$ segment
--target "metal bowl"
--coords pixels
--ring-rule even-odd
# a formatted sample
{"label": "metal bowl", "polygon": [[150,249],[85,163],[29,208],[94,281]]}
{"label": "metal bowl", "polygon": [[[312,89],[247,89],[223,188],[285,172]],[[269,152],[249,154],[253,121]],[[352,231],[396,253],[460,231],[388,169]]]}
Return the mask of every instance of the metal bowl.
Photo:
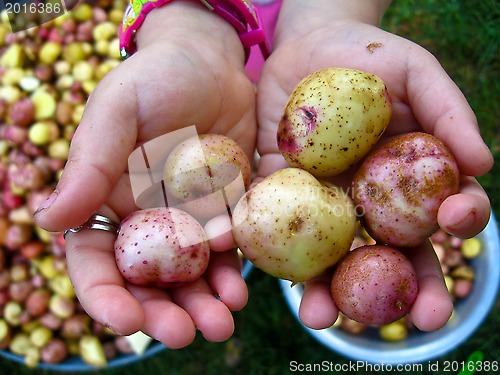
{"label": "metal bowl", "polygon": [[[500,241],[497,222],[493,213],[488,224],[477,237],[482,240],[483,246],[481,254],[472,260],[470,264],[474,267],[476,276],[473,290],[470,295],[456,303],[453,318],[442,328],[433,332],[411,332],[405,340],[397,342],[390,342],[382,340],[375,329],[369,329],[357,335],[348,333],[340,329],[334,328],[315,330],[302,326],[312,337],[328,348],[350,359],[374,363],[395,364],[424,362],[441,356],[456,348],[467,340],[478,328],[489,313],[496,300],[500,281]],[[285,298],[293,314],[298,318],[298,311],[302,295],[302,288],[298,286],[292,287],[290,281],[280,280],[281,287]]]}

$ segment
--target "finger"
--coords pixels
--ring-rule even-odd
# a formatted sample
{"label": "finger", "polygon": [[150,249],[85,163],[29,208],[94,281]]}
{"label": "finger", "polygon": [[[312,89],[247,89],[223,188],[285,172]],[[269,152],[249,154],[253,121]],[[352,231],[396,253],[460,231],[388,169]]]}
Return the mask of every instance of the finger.
{"label": "finger", "polygon": [[105,77],[96,88],[90,97],[81,121],[72,140],[67,165],[54,193],[35,213],[35,218],[38,224],[49,231],[58,231],[79,225],[90,217],[104,202],[110,193],[118,179],[123,173],[127,166],[128,157],[134,148],[137,136],[136,111],[136,100],[133,83],[125,78],[130,75],[116,77],[121,71],[121,66]]}
{"label": "finger", "polygon": [[218,295],[220,299],[230,310],[235,311],[241,310],[246,304],[248,300],[248,291],[246,283],[241,274],[241,260],[237,252],[235,250],[222,253],[212,253],[210,264],[205,274],[206,279],[213,291]]}
{"label": "finger", "polygon": [[231,313],[224,303],[216,299],[212,291],[204,279],[200,279],[190,284],[172,289],[170,294],[174,303],[178,304],[182,308],[190,315],[196,326],[201,332],[207,341],[216,342],[221,342],[230,338],[234,331],[234,322]]}
{"label": "finger", "polygon": [[274,153],[265,154],[261,156],[258,166],[257,175],[261,177],[265,177],[281,169],[289,167],[289,165],[284,158],[279,152],[272,152]]}
{"label": "finger", "polygon": [[474,236],[481,232],[487,225],[491,213],[490,202],[486,193],[477,181],[471,177],[463,177],[461,185],[460,194],[456,194],[449,197],[441,204],[438,213],[438,222],[441,228],[453,235],[463,238],[469,238]]}
{"label": "finger", "polygon": [[338,316],[338,310],[332,298],[330,288],[331,278],[322,277],[305,283],[304,290],[299,309],[299,320],[306,326],[313,329],[322,329],[327,328],[334,324]]}
{"label": "finger", "polygon": [[95,320],[109,327],[115,332],[122,335],[131,334],[141,329],[144,323],[144,313],[139,303],[124,287],[124,281],[121,274],[117,269],[114,256],[113,245],[114,238],[111,234],[95,230],[83,230],[78,233],[69,233],[66,237],[66,252],[68,271],[77,297],[85,311]]}
{"label": "finger", "polygon": [[418,294],[410,312],[410,317],[413,324],[422,331],[433,331],[438,329],[445,325],[449,319],[453,310],[453,304],[449,293],[445,285],[439,261],[430,243],[426,243],[418,247],[407,249],[405,253],[408,255],[415,269],[417,275],[418,289]]}
{"label": "finger", "polygon": [[411,49],[413,55],[408,56],[409,63],[407,84],[409,101],[417,119],[426,131],[433,134],[444,142],[454,155],[462,175],[479,176],[490,170],[493,164],[492,154],[482,139],[479,130],[476,118],[466,99],[460,90],[446,73],[437,60],[429,54],[422,54],[420,49]]}
{"label": "finger", "polygon": [[228,215],[220,215],[208,221],[204,228],[210,245],[211,250],[218,252],[236,248],[237,247],[236,243],[232,234],[232,224],[231,220]]}
{"label": "finger", "polygon": [[192,319],[186,311],[171,301],[167,292],[161,289],[140,287],[132,285],[128,285],[128,289],[141,305],[145,316],[142,331],[151,337],[161,342],[169,348],[176,349],[185,347],[192,343],[196,335],[196,328]]}

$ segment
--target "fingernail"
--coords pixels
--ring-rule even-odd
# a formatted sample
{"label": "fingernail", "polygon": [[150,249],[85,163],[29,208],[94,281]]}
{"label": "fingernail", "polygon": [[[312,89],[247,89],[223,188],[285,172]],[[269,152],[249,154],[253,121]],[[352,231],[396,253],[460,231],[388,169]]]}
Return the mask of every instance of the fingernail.
{"label": "fingernail", "polygon": [[104,328],[110,332],[111,334],[118,335],[118,332],[109,324],[103,324]]}
{"label": "fingernail", "polygon": [[58,195],[58,190],[54,190],[54,192],[46,198],[36,210],[33,216],[36,216],[39,212],[44,210],[50,207],[56,199]]}

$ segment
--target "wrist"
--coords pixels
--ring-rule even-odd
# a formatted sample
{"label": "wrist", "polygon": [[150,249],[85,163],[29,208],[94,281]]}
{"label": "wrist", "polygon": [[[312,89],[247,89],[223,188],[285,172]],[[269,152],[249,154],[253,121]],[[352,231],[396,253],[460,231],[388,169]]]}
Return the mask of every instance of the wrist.
{"label": "wrist", "polygon": [[386,10],[390,4],[392,0],[317,0],[305,2],[301,0],[284,0],[276,28],[274,44],[278,45],[290,39],[296,38],[323,27],[329,26],[334,23],[353,22],[358,22],[378,26]]}
{"label": "wrist", "polygon": [[138,50],[170,43],[174,43],[178,45],[196,49],[204,53],[210,52],[216,55],[232,60],[236,63],[243,66],[245,61],[245,53],[236,31],[229,23],[210,11],[198,0],[178,0],[151,11],[148,15],[136,34],[136,39]]}

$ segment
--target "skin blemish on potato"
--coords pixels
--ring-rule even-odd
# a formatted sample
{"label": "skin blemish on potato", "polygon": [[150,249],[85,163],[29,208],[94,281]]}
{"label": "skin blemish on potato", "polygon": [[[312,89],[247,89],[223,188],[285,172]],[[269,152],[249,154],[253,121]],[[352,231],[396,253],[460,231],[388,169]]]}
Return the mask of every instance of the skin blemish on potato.
{"label": "skin blemish on potato", "polygon": [[420,206],[419,202],[421,198],[418,196],[422,193],[418,189],[418,181],[414,177],[410,176],[402,176],[397,182],[397,187],[400,189],[407,200],[416,206]]}
{"label": "skin blemish on potato", "polygon": [[304,220],[300,214],[299,216],[289,222],[288,227],[288,228],[292,234],[293,234],[300,231],[302,229],[304,222]]}
{"label": "skin blemish on potato", "polygon": [[401,281],[395,289],[396,291],[404,294],[409,293],[410,289],[410,281],[406,279],[406,280]]}
{"label": "skin blemish on potato", "polygon": [[302,106],[304,107],[299,107],[297,110],[298,115],[302,118],[302,123],[304,127],[305,125],[305,134],[309,134],[315,130],[317,126],[317,121],[318,113],[316,108],[308,106]]}
{"label": "skin blemish on potato", "polygon": [[292,124],[286,115],[284,115],[281,121],[282,127],[281,125],[277,133],[277,140],[280,150],[284,150],[289,153],[298,153],[299,149],[296,139],[293,133],[293,126]]}
{"label": "skin blemish on potato", "polygon": [[451,186],[455,187],[453,191],[458,191],[459,181],[457,175],[452,167],[448,165],[446,165],[441,172],[439,176],[432,181],[432,185],[430,184],[426,184],[430,186],[424,190],[423,194],[430,195],[435,195],[447,187]]}
{"label": "skin blemish on potato", "polygon": [[414,161],[417,157],[417,153],[414,147],[411,148],[405,151],[403,151],[404,162],[406,163],[410,163]]}
{"label": "skin blemish on potato", "polygon": [[402,310],[405,305],[401,300],[397,300],[395,303],[395,309],[398,310]]}

